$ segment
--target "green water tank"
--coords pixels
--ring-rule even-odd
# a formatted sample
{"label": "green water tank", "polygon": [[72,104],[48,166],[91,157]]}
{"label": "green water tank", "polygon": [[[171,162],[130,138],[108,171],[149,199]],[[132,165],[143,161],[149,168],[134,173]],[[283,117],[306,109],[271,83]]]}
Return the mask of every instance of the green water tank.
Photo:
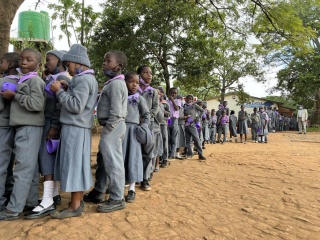
{"label": "green water tank", "polygon": [[48,41],[50,40],[50,20],[49,15],[47,12],[43,11],[39,12],[35,11],[28,10],[30,11],[26,11],[20,12],[18,19],[18,38],[25,38],[42,39]]}

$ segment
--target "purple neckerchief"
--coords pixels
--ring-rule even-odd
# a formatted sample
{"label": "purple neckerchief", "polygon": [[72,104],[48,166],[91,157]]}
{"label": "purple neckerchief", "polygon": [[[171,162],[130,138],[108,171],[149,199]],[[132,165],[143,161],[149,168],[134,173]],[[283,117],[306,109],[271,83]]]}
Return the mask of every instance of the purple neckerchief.
{"label": "purple neckerchief", "polygon": [[215,115],[210,117],[212,117],[212,123],[215,124],[217,123],[217,116]]}
{"label": "purple neckerchief", "polygon": [[140,95],[138,93],[134,93],[136,94],[130,95],[128,97],[128,103],[134,106],[137,105],[137,99],[138,99]]}
{"label": "purple neckerchief", "polygon": [[142,93],[148,91],[152,91],[155,89],[150,86],[148,86],[145,90],[141,90],[143,89],[139,86],[138,89],[138,91]]}
{"label": "purple neckerchief", "polygon": [[18,81],[19,80],[19,76],[17,75],[8,75],[3,78],[5,78],[14,79]]}
{"label": "purple neckerchief", "polygon": [[33,77],[38,76],[37,72],[31,72],[29,73],[24,75],[20,77],[18,83],[22,83],[27,80]]}
{"label": "purple neckerchief", "polygon": [[86,70],[74,76],[78,76],[86,74],[94,74],[94,70],[90,69]]}
{"label": "purple neckerchief", "polygon": [[122,74],[120,75],[118,75],[113,78],[108,80],[105,84],[106,85],[115,80],[119,80],[124,81],[124,75]]}
{"label": "purple neckerchief", "polygon": [[147,86],[151,85],[146,83],[145,82],[141,77],[140,75],[139,77],[139,81],[142,85]]}
{"label": "purple neckerchief", "polygon": [[61,75],[63,75],[67,76],[68,72],[67,74],[67,71],[63,71],[65,72],[60,72],[56,74],[47,76],[46,78],[47,82],[49,79],[50,81],[55,80]]}
{"label": "purple neckerchief", "polygon": [[185,102],[184,109],[189,109],[193,107],[193,103],[188,103],[190,104],[186,103]]}

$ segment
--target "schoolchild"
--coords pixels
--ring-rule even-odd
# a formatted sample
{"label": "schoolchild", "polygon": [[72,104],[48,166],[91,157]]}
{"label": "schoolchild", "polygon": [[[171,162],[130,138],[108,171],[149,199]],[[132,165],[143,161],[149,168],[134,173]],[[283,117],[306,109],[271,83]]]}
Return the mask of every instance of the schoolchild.
{"label": "schoolchild", "polygon": [[232,142],[232,138],[234,137],[235,139],[235,143],[237,143],[237,130],[236,128],[238,120],[236,116],[235,115],[235,111],[233,110],[230,111],[231,115],[229,117],[229,124],[230,140],[228,141]]}
{"label": "schoolchild", "polygon": [[[162,155],[158,158],[156,162],[156,166],[154,170],[154,171],[158,173],[160,165],[159,163],[160,161],[164,168],[164,166],[168,166],[169,150],[169,139],[168,132],[171,121],[170,116],[170,108],[169,104],[166,100],[164,89],[160,86],[157,87],[158,90],[159,98],[159,107],[160,105],[163,111],[164,115],[164,116],[160,123],[160,130],[162,139],[163,147],[163,151]],[[161,162],[160,160],[159,158],[161,158]]]}
{"label": "schoolchild", "polygon": [[[149,128],[153,136],[153,128],[154,120],[155,116],[159,110],[159,99],[157,90],[156,90],[150,86],[152,79],[152,71],[150,67],[146,65],[143,65],[138,68],[137,73],[139,76],[140,86],[139,84],[138,92],[141,96],[145,98],[150,114],[150,119]],[[153,152],[154,142],[155,138],[153,138],[152,144],[142,146],[143,162],[143,180],[141,184],[142,190],[146,191],[150,191],[151,187],[149,183],[149,179],[151,175],[152,171],[152,164]]]}
{"label": "schoolchild", "polygon": [[[0,161],[0,211],[4,210],[5,206],[9,199],[13,188],[13,172],[14,155],[13,151],[14,145],[14,128],[10,126],[9,122],[10,112],[10,106],[11,102],[5,99],[0,95]],[[9,53],[5,53],[0,59],[0,74],[2,74],[3,78],[0,78],[0,91],[3,91],[10,82],[15,87],[19,79],[18,73],[16,69],[19,67],[18,62],[20,55],[17,53],[11,52]]]}
{"label": "schoolchild", "polygon": [[99,151],[103,160],[103,166],[106,173],[106,177],[109,181],[108,189],[109,195],[109,199],[99,204],[97,208],[98,212],[110,212],[122,209],[126,207],[124,197],[125,175],[123,152],[122,148],[124,139],[126,131],[125,119],[127,115],[128,91],[122,71],[127,65],[127,56],[122,52],[113,50],[106,53],[104,57],[103,68],[104,75],[109,78],[101,92],[97,107],[97,116],[99,124],[103,126],[100,138]]}
{"label": "schoolchild", "polygon": [[261,114],[257,113],[257,109],[256,106],[253,110],[253,114],[251,114],[251,125],[252,141],[253,143],[257,143],[258,141],[258,132],[261,131],[260,120],[260,115]]}
{"label": "schoolchild", "polygon": [[141,143],[137,140],[143,138],[147,141],[147,140],[151,141],[151,134],[149,130],[148,126],[150,119],[150,114],[148,109],[144,98],[140,96],[137,92],[139,85],[139,76],[135,73],[130,72],[125,74],[125,79],[128,90],[128,101],[127,105],[128,113],[125,119],[126,127],[126,131],[123,143],[123,152],[125,171],[125,181],[129,184],[129,188],[128,193],[125,198],[126,202],[133,203],[136,197],[135,184],[137,182],[141,182],[143,179],[143,164],[142,159],[141,144],[145,144],[148,142],[143,142]]}
{"label": "schoolchild", "polygon": [[[200,143],[203,149],[204,149],[203,146],[204,146],[203,143],[204,141],[202,129],[202,116],[204,112],[204,111],[202,108],[202,111],[197,111],[197,115],[195,121],[197,130],[198,130],[199,137]],[[203,103],[204,102],[200,99],[197,99],[195,103],[196,104],[200,107],[203,108]],[[194,152],[197,153],[197,152],[198,151]],[[194,150],[196,150],[195,148]]]}
{"label": "schoolchild", "polygon": [[[185,129],[185,123],[184,112],[184,108],[183,107],[179,108],[178,129],[177,146],[176,154],[176,158],[183,161],[184,157],[182,157],[180,153],[184,150],[186,146]],[[181,101],[181,106],[183,106],[182,101],[182,97],[181,95],[177,95],[177,99],[180,99]]]}
{"label": "schoolchild", "polygon": [[223,141],[222,139],[221,144],[224,144],[227,140],[226,136],[227,134],[227,130],[229,126],[229,118],[226,114],[226,111],[224,110],[222,110],[222,114],[218,120],[218,126],[219,124],[218,131],[218,139],[221,139],[221,134],[225,135],[224,136]]}
{"label": "schoolchild", "polygon": [[[226,112],[226,114],[229,118],[230,121],[230,115],[231,113],[228,106],[228,102],[227,101],[223,101],[222,106],[223,104],[222,110],[223,108]],[[228,141],[228,133],[230,129],[230,127],[228,127],[227,129],[226,136],[227,134],[226,141]]]}
{"label": "schoolchild", "polygon": [[194,142],[195,146],[199,156],[199,160],[206,160],[206,157],[203,156],[201,142],[200,144],[199,134],[197,130],[195,121],[196,121],[198,116],[198,112],[203,113],[203,109],[198,105],[194,103],[193,102],[193,96],[191,95],[187,95],[186,98],[186,102],[183,107],[184,107],[184,114],[186,122],[185,124],[186,142],[187,151],[186,154],[187,158],[191,158],[193,156],[193,152],[191,146],[191,137]]}
{"label": "schoolchild", "polygon": [[263,107],[259,107],[260,123],[260,131],[258,133],[259,140],[257,141],[260,143],[265,143],[265,137],[268,133],[268,126],[267,128],[268,122],[268,116],[266,112],[265,113]]}
{"label": "schoolchild", "polygon": [[21,76],[19,79],[16,91],[8,90],[1,93],[2,97],[11,101],[10,112],[10,118],[9,125],[15,129],[14,147],[15,157],[15,166],[13,172],[14,181],[15,181],[12,193],[9,202],[4,210],[0,214],[0,220],[9,220],[18,219],[27,202],[32,206],[36,206],[38,202],[38,193],[29,191],[33,183],[35,173],[38,172],[37,167],[38,154],[41,142],[41,138],[45,121],[44,112],[45,103],[44,90],[44,82],[38,75],[36,71],[41,63],[41,55],[37,50],[26,48],[21,53],[19,59],[19,67],[17,70]]}
{"label": "schoolchild", "polygon": [[215,109],[212,109],[211,112],[210,120],[209,124],[210,132],[210,140],[211,144],[215,144],[216,142],[216,138],[217,128],[216,123],[217,125],[217,117],[215,111]]}
{"label": "schoolchild", "polygon": [[92,179],[90,163],[91,151],[91,128],[93,124],[93,113],[96,101],[98,87],[94,72],[90,67],[91,65],[88,57],[86,48],[79,44],[73,44],[68,52],[63,55],[62,61],[68,70],[69,74],[73,77],[66,91],[62,86],[61,82],[56,80],[50,85],[50,90],[56,93],[56,97],[61,105],[60,121],[62,125],[61,126],[60,141],[55,162],[54,175],[54,180],[59,181],[61,190],[65,192],[71,192],[71,200],[69,206],[61,211],[52,213],[51,218],[61,219],[80,216],[83,212],[84,207],[83,198],[83,193],[91,187],[92,183]]}
{"label": "schoolchild", "polygon": [[70,80],[69,75],[65,67],[62,63],[62,57],[65,51],[52,50],[46,53],[46,59],[45,70],[48,75],[45,80],[46,85],[45,90],[46,103],[44,112],[45,116],[45,125],[43,131],[41,144],[39,154],[39,167],[41,175],[44,176],[43,191],[43,195],[41,203],[31,211],[25,214],[25,219],[34,219],[49,215],[51,212],[55,211],[57,205],[61,204],[61,198],[59,194],[59,182],[54,182],[54,167],[56,155],[55,153],[48,153],[47,148],[47,141],[53,139],[58,139],[60,134],[61,124],[59,120],[61,109],[61,105],[55,95],[50,89],[50,86],[53,81],[63,81],[63,84],[69,84]]}
{"label": "schoolchild", "polygon": [[179,128],[178,124],[179,118],[179,110],[182,106],[181,103],[181,99],[177,99],[178,92],[177,88],[174,87],[169,89],[169,93],[168,100],[170,108],[170,123],[168,126],[169,149],[169,158],[177,158],[176,153],[178,136]]}
{"label": "schoolchild", "polygon": [[[246,111],[244,109],[244,105],[241,105],[241,109],[238,113],[238,120],[237,133],[240,134],[240,142],[245,144],[247,143],[247,136],[248,132],[247,119],[248,115]],[[245,137],[245,141],[243,142],[243,137],[242,139],[243,134]]]}
{"label": "schoolchild", "polygon": [[203,140],[204,140],[202,144],[202,148],[205,149],[205,143],[208,143],[210,139],[210,135],[209,126],[210,116],[209,112],[207,108],[207,102],[203,102],[202,105],[202,109],[203,107],[204,112],[201,117],[202,121],[202,130]]}

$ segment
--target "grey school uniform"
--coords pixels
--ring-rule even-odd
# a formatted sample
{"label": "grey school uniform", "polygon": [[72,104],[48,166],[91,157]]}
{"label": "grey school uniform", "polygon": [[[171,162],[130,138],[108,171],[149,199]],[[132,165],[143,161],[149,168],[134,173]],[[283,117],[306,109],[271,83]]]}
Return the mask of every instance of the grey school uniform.
{"label": "grey school uniform", "polygon": [[173,104],[171,100],[168,101],[169,106],[170,118],[171,123],[172,124],[168,125],[168,137],[169,153],[169,157],[175,157],[176,155],[177,144],[178,138],[179,127],[178,125],[179,113],[179,109],[181,109],[181,100],[179,99],[174,99],[175,104],[178,106],[178,110],[176,112],[173,105]]}
{"label": "grey school uniform", "polygon": [[268,115],[264,112],[259,112],[260,118],[260,131],[258,132],[258,136],[266,136],[268,134],[268,130],[267,126],[265,127],[263,126],[267,125],[268,117]]}
{"label": "grey school uniform", "polygon": [[61,105],[60,121],[62,125],[60,137],[60,142],[57,153],[55,162],[54,175],[55,180],[60,181],[60,187],[63,192],[76,192],[88,190],[92,185],[92,179],[90,163],[91,151],[91,128],[93,124],[93,113],[96,101],[98,85],[94,75],[83,72],[80,74],[73,77],[66,93],[62,88],[55,94]]}
{"label": "grey school uniform", "polygon": [[237,133],[240,134],[246,134],[248,133],[247,118],[247,112],[242,110],[238,112],[238,126]]}
{"label": "grey school uniform", "polygon": [[163,152],[161,156],[164,161],[168,160],[169,154],[169,133],[168,129],[170,129],[168,125],[167,119],[170,115],[170,107],[168,103],[167,102],[163,102],[158,105],[161,106],[162,104],[164,117],[161,119],[160,126],[160,130],[162,139],[163,147]]}
{"label": "grey school uniform", "polygon": [[128,114],[125,119],[126,127],[126,131],[123,143],[123,151],[125,170],[125,179],[127,183],[141,182],[143,179],[143,164],[142,159],[141,144],[137,140],[137,127],[140,123],[140,116],[142,119],[142,124],[149,124],[150,118],[150,114],[147,108],[146,104],[145,99],[137,94],[129,96],[128,101],[127,110],[128,108]]}
{"label": "grey school uniform", "polygon": [[210,142],[214,144],[216,141],[217,125],[216,127],[217,121],[217,117],[216,115],[212,116],[211,114],[210,118],[211,118],[209,123],[210,133]]}
{"label": "grey school uniform", "polygon": [[100,125],[104,126],[101,134],[99,146],[99,150],[103,158],[103,163],[107,177],[109,180],[109,184],[108,188],[110,195],[110,199],[115,200],[122,200],[124,195],[125,175],[123,152],[122,147],[126,131],[125,119],[127,115],[128,92],[123,75],[119,75],[108,81],[101,92],[97,107],[97,117]]}
{"label": "grey school uniform", "polygon": [[184,108],[180,108],[179,111],[178,128],[177,146],[177,148],[185,147],[186,146],[185,129],[185,125],[184,112]]}
{"label": "grey school uniform", "polygon": [[[199,134],[197,130],[194,122],[191,122],[191,123],[187,121],[185,125],[186,140],[187,154],[187,155],[192,156],[193,152],[191,148],[191,137],[194,142],[196,150],[197,150],[199,155],[202,155],[202,148],[199,137]],[[185,104],[184,107],[184,115],[186,116],[190,116],[192,120],[196,119],[198,112],[203,113],[203,110],[199,105],[195,104],[190,104],[192,105]]]}
{"label": "grey school uniform", "polygon": [[[61,127],[61,124],[59,120],[60,116],[61,109],[61,105],[55,95],[51,95],[46,92],[45,95],[46,99],[45,112],[44,110],[45,120],[45,125],[43,131],[42,140],[39,153],[39,166],[41,175],[44,176],[49,175],[54,173],[54,166],[56,157],[56,153],[48,153],[47,148],[47,134],[50,128],[55,128],[60,131]],[[54,78],[58,81],[65,80],[69,85],[70,81],[68,76],[64,75],[60,75],[56,78],[54,77],[47,80],[44,84],[49,84]],[[67,75],[67,72],[63,73]]]}
{"label": "grey school uniform", "polygon": [[153,132],[153,130],[154,118],[157,113],[159,110],[159,99],[157,91],[153,88],[149,86],[143,91],[139,86],[138,93],[142,96],[143,96],[146,101],[147,107],[149,109],[150,115],[150,121],[149,126],[150,130],[153,135],[153,141],[151,144],[147,145],[142,145],[142,149],[144,174],[144,180],[150,179],[150,175],[152,166],[152,160],[154,151],[153,151],[155,139]]}
{"label": "grey school uniform", "polygon": [[233,114],[229,116],[229,126],[230,138],[235,137],[237,137],[237,117]]}
{"label": "grey school uniform", "polygon": [[32,205],[38,205],[38,193],[36,188],[36,192],[32,191],[38,180],[35,173],[38,173],[38,156],[45,119],[44,114],[45,103],[44,90],[44,83],[42,79],[36,75],[18,84],[17,93],[11,102],[10,111],[10,124],[16,131],[14,142],[15,146],[14,150],[16,159],[13,174],[15,183],[13,189],[9,202],[6,208],[11,211],[16,212],[22,212],[25,205],[29,203]]}
{"label": "grey school uniform", "polygon": [[156,115],[154,119],[154,126],[153,130],[154,136],[154,146],[153,151],[152,166],[150,170],[149,174],[152,173],[155,167],[156,159],[158,156],[162,156],[163,152],[163,141],[161,131],[161,122],[163,122],[165,118],[164,117],[164,105],[162,104],[159,105],[159,110]]}
{"label": "grey school uniform", "polygon": [[203,139],[204,141],[208,141],[210,140],[210,136],[209,123],[210,117],[208,111],[209,110],[205,110],[205,112],[202,116],[202,129]]}
{"label": "grey school uniform", "polygon": [[[3,195],[4,195],[6,191],[12,191],[13,185],[14,180],[12,175],[14,158],[13,147],[14,149],[14,137],[15,133],[13,128],[9,126],[10,108],[10,104],[11,102],[5,99],[0,96],[0,157],[0,206],[4,206],[6,199]],[[0,78],[0,90],[4,82],[10,82],[16,84],[19,76],[12,76],[12,78]]]}
{"label": "grey school uniform", "polygon": [[260,117],[259,113],[253,114],[255,113],[251,114],[251,127],[252,141],[258,141],[258,132],[259,132],[261,128],[260,121]]}

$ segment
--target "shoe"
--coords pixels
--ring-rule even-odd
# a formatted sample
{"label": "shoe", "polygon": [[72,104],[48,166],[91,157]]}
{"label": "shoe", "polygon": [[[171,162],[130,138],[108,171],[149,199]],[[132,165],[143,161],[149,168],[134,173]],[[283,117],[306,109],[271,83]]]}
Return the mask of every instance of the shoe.
{"label": "shoe", "polygon": [[221,144],[225,144],[225,141],[222,141]]}
{"label": "shoe", "polygon": [[179,156],[175,157],[179,160],[184,160],[184,157]]}
{"label": "shoe", "polygon": [[126,206],[126,204],[124,200],[113,200],[109,198],[109,199],[99,204],[98,203],[97,211],[100,212],[106,213],[118,210],[124,209]]}
{"label": "shoe", "polygon": [[100,203],[104,201],[104,194],[103,194],[98,191],[94,189],[91,190],[91,191],[83,196],[83,200],[86,202]]}
{"label": "shoe", "polygon": [[160,164],[160,167],[163,168],[168,168],[169,164],[168,166],[168,162],[164,162]]}
{"label": "shoe", "polygon": [[199,160],[206,160],[206,156],[205,158],[203,155],[199,155]]}
{"label": "shoe", "polygon": [[43,217],[49,215],[55,211],[56,210],[56,206],[54,202],[53,204],[46,208],[42,207],[44,206],[38,205],[44,209],[39,212],[31,211],[26,213],[25,215],[24,213],[24,218],[27,219],[35,219]]}
{"label": "shoe", "polygon": [[5,205],[1,205],[0,208],[0,212],[1,212],[6,209],[6,205],[4,204]]}
{"label": "shoe", "polygon": [[202,149],[206,149],[206,147],[204,146],[202,146]]}
{"label": "shoe", "polygon": [[59,195],[57,195],[53,197],[53,202],[54,200],[55,205],[61,205],[61,196]]}
{"label": "shoe", "polygon": [[232,140],[229,140],[229,142],[232,142]]}
{"label": "shoe", "polygon": [[127,201],[125,202],[133,203],[135,201],[135,197],[136,193],[132,190],[130,190],[129,189],[128,194],[125,199]]}
{"label": "shoe", "polygon": [[68,218],[81,216],[83,212],[83,207],[80,203],[80,206],[75,210],[70,210],[67,208],[64,209],[60,211],[56,211],[56,212],[50,214],[51,217],[55,219],[63,219]]}
{"label": "shoe", "polygon": [[29,206],[25,205],[23,211],[24,212],[29,212],[33,210],[36,206]]}
{"label": "shoe", "polygon": [[0,220],[10,221],[11,220],[15,220],[20,218],[20,213],[10,211],[10,210],[5,209],[1,212],[0,213]]}
{"label": "shoe", "polygon": [[247,141],[242,142],[245,144],[247,144]]}
{"label": "shoe", "polygon": [[150,186],[148,181],[147,180],[143,180],[143,182],[141,184],[141,189],[145,191],[150,191],[151,190],[151,186]]}
{"label": "shoe", "polygon": [[306,132],[303,133],[306,134]]}
{"label": "shoe", "polygon": [[239,142],[237,141],[239,140],[235,139],[235,143]]}
{"label": "shoe", "polygon": [[158,168],[157,166],[154,170],[154,172],[159,172],[160,170],[159,166]]}
{"label": "shoe", "polygon": [[150,181],[153,179],[153,173],[151,173],[150,176],[151,177],[147,180]]}

